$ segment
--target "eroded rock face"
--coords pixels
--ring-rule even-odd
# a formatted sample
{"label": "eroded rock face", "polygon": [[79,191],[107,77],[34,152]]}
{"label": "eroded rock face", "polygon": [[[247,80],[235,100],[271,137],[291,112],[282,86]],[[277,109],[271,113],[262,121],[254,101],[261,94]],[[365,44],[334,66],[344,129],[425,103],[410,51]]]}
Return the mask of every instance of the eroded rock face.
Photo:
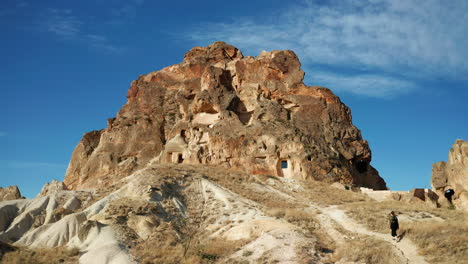
{"label": "eroded rock face", "polygon": [[56,180],[52,180],[50,183],[46,183],[42,188],[38,196],[42,196],[51,195],[55,193],[59,192],[63,190],[67,190],[67,188],[65,184]]}
{"label": "eroded rock face", "polygon": [[363,140],[360,132],[352,123],[350,111],[328,88],[304,85],[303,80],[304,75],[297,57],[292,51],[281,51],[263,52],[257,57],[244,56],[237,48],[222,42],[217,42],[207,47],[195,47],[185,55],[183,62],[142,76],[132,82],[127,95],[128,100],[114,119],[109,119],[107,129],[86,133],[74,151],[64,182],[70,189],[94,188],[108,185],[151,163],[172,163],[221,165],[227,168],[238,169],[254,174],[265,174],[286,177],[334,181],[377,189],[386,189],[386,184],[375,169],[370,166],[371,154],[367,141]]}
{"label": "eroded rock face", "polygon": [[15,185],[13,186],[12,186],[5,188],[0,187],[0,201],[4,201],[11,200],[21,199],[22,197],[18,187]]}
{"label": "eroded rock face", "polygon": [[439,207],[437,202],[439,198],[439,197],[436,193],[431,190],[427,189],[415,188],[410,191],[409,192],[402,200],[412,203],[418,203],[423,202],[430,206],[431,206],[435,208]]}
{"label": "eroded rock face", "polygon": [[447,163],[443,161],[433,164],[432,169],[432,176],[431,183],[432,187],[439,195],[440,199],[444,199],[444,192],[450,189],[454,189],[453,203],[459,208],[468,210],[468,142],[463,140],[458,139],[453,145],[449,153],[448,159]]}

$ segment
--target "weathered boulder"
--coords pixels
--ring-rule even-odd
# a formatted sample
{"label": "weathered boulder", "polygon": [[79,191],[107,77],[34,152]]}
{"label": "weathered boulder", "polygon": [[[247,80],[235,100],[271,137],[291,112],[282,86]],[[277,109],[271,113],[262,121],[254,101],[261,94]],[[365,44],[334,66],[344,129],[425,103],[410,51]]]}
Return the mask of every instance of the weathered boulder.
{"label": "weathered boulder", "polygon": [[70,189],[96,188],[109,185],[150,163],[174,163],[215,165],[254,173],[305,179],[309,178],[377,189],[386,189],[386,184],[371,165],[371,152],[367,142],[362,137],[360,131],[352,124],[351,111],[328,88],[303,85],[304,76],[298,57],[291,51],[262,52],[258,57],[243,56],[238,49],[223,42],[217,42],[207,47],[195,47],[185,55],[183,62],[142,76],[131,83],[127,96],[128,100],[114,119],[109,119],[107,129],[86,133],[73,152],[64,182]]}
{"label": "weathered boulder", "polygon": [[431,183],[433,190],[439,194],[440,199],[446,199],[444,196],[444,192],[450,189],[454,190],[454,195],[452,199],[453,203],[460,209],[468,210],[468,142],[463,140],[457,139],[450,150],[447,162],[439,162],[432,165],[432,176]]}
{"label": "weathered boulder", "polygon": [[38,196],[44,196],[49,195],[60,192],[60,191],[67,190],[67,188],[65,184],[56,180],[52,180],[50,183],[46,183],[42,188]]}
{"label": "weathered boulder", "polygon": [[19,188],[15,185],[13,186],[12,186],[5,188],[0,187],[0,201],[13,200],[20,199],[24,198],[21,195]]}
{"label": "weathered boulder", "polygon": [[438,206],[438,201],[439,197],[436,193],[429,189],[414,188],[406,195],[404,196],[402,200],[412,203],[424,202],[426,204],[432,207],[437,208]]}

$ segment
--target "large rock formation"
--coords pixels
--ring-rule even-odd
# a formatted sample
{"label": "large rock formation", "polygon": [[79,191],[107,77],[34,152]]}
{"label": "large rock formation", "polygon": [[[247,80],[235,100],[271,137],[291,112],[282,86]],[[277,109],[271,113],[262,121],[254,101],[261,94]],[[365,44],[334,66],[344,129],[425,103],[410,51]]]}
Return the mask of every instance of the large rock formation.
{"label": "large rock formation", "polygon": [[468,210],[468,142],[458,139],[453,145],[449,153],[448,162],[443,161],[433,164],[432,169],[432,176],[431,183],[432,187],[439,195],[443,199],[445,191],[450,189],[454,190],[454,194],[453,201],[456,206],[463,209]]}
{"label": "large rock formation", "polygon": [[18,187],[15,185],[13,186],[12,186],[5,188],[0,187],[0,201],[4,201],[11,200],[21,199],[22,197]]}
{"label": "large rock formation", "polygon": [[228,168],[243,170],[252,174],[263,174],[296,178],[312,178],[320,180],[334,181],[377,189],[386,189],[386,184],[370,164],[371,152],[360,132],[352,123],[350,110],[327,88],[303,85],[304,74],[297,56],[291,51],[262,52],[258,57],[243,56],[237,48],[222,42],[217,42],[207,47],[196,47],[186,53],[183,62],[142,76],[132,82],[127,95],[128,100],[115,118],[109,119],[107,129],[86,133],[74,151],[64,182],[71,189],[93,188],[111,185],[118,180],[151,163],[173,163],[222,165]]}

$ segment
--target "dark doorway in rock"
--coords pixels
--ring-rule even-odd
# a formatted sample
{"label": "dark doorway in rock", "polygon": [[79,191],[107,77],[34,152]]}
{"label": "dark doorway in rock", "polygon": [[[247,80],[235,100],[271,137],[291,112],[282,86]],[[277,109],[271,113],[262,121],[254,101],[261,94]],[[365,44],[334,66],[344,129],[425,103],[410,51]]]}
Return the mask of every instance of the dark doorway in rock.
{"label": "dark doorway in rock", "polygon": [[282,160],[281,163],[281,168],[283,169],[287,169],[288,168],[288,164],[287,160]]}
{"label": "dark doorway in rock", "polygon": [[291,165],[289,160],[287,159],[279,159],[277,165],[277,172],[279,177],[284,177],[288,178],[291,177]]}
{"label": "dark doorway in rock", "polygon": [[180,153],[178,154],[177,163],[182,163],[183,161],[183,157],[182,153]]}
{"label": "dark doorway in rock", "polygon": [[368,164],[367,161],[363,160],[358,160],[355,166],[358,172],[360,173],[364,173],[366,172],[368,168]]}
{"label": "dark doorway in rock", "polygon": [[449,202],[452,203],[452,198],[455,193],[453,189],[449,189],[445,191],[444,195]]}
{"label": "dark doorway in rock", "polygon": [[254,111],[248,112],[246,107],[244,103],[237,97],[235,97],[230,103],[227,109],[230,111],[234,112],[238,117],[241,122],[245,125],[248,124],[252,116],[253,112]]}

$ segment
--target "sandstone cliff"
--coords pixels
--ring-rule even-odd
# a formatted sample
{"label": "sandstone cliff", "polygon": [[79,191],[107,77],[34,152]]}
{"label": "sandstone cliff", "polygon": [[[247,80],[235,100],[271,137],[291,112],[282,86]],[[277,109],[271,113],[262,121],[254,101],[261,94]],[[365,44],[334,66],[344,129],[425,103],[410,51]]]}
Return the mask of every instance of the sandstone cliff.
{"label": "sandstone cliff", "polygon": [[173,163],[219,165],[236,170],[242,170],[252,174],[263,174],[284,177],[333,181],[376,189],[386,189],[386,184],[371,165],[371,153],[368,144],[361,136],[360,132],[352,123],[350,110],[327,88],[303,85],[304,74],[297,56],[291,51],[262,52],[258,57],[243,56],[237,48],[222,42],[217,42],[207,47],[196,47],[186,53],[183,62],[142,76],[132,82],[127,95],[128,100],[114,119],[109,119],[107,129],[86,133],[74,151],[64,181],[69,189],[94,188],[98,186],[108,186],[151,163],[156,164]]}
{"label": "sandstone cliff", "polygon": [[443,161],[433,164],[432,169],[432,176],[431,183],[432,187],[439,195],[443,199],[445,190],[452,189],[455,191],[453,201],[456,206],[463,209],[468,210],[468,142],[463,140],[458,139],[453,145],[449,153],[448,162]]}
{"label": "sandstone cliff", "polygon": [[13,186],[12,186],[5,188],[0,187],[0,201],[14,200],[21,199],[22,197],[18,187],[15,185]]}

